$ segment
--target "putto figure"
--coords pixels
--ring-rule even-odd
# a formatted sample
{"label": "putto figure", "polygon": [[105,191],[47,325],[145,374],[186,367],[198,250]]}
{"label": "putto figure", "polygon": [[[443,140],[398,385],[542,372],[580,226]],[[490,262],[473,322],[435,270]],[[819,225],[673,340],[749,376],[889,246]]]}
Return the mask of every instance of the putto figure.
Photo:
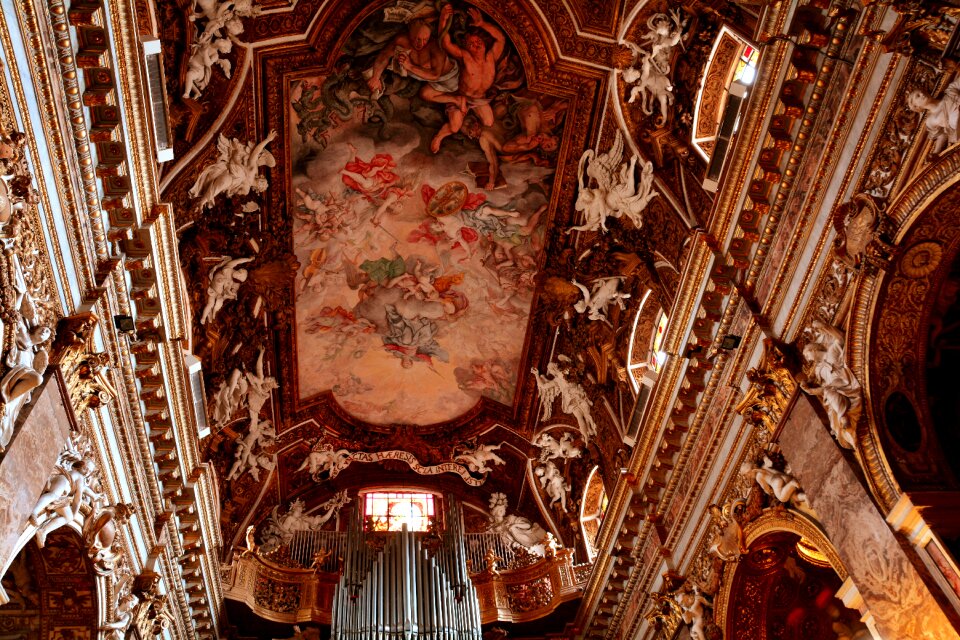
{"label": "putto figure", "polygon": [[590,438],[596,435],[597,429],[596,424],[591,414],[591,402],[582,386],[567,379],[556,362],[551,362],[547,368],[547,375],[541,375],[535,368],[531,370],[537,379],[538,390],[542,408],[541,421],[549,419],[552,415],[552,409],[554,400],[559,397],[561,401],[561,410],[575,417],[585,443],[589,444]]}
{"label": "putto figure", "polygon": [[483,474],[489,473],[493,469],[487,464],[502,465],[506,462],[493,452],[501,448],[502,444],[482,444],[472,449],[455,456],[453,460],[465,464],[471,472]]}
{"label": "putto figure", "polygon": [[665,124],[668,113],[668,107],[674,103],[673,87],[669,78],[672,51],[681,41],[683,30],[687,23],[687,19],[681,19],[681,11],[675,8],[670,14],[656,13],[649,18],[647,24],[649,31],[643,37],[643,41],[641,47],[629,41],[621,42],[633,52],[633,61],[631,66],[623,70],[623,79],[629,84],[635,84],[631,91],[628,102],[633,103],[640,97],[642,112],[647,115],[654,115],[654,104],[659,104],[660,114],[657,119],[657,125]]}
{"label": "putto figure", "polygon": [[226,301],[238,299],[240,285],[247,280],[248,270],[237,267],[250,262],[255,258],[246,258],[234,259],[227,255],[209,271],[209,284],[207,290],[208,298],[200,320],[201,324],[206,324],[213,321]]}
{"label": "putto figure", "polygon": [[572,284],[580,290],[585,298],[574,305],[574,309],[580,314],[587,313],[588,318],[592,321],[600,320],[609,326],[611,325],[607,316],[607,309],[612,302],[622,310],[626,309],[624,300],[630,298],[630,294],[620,292],[619,287],[624,277],[606,277],[595,280],[590,290],[573,279]]}

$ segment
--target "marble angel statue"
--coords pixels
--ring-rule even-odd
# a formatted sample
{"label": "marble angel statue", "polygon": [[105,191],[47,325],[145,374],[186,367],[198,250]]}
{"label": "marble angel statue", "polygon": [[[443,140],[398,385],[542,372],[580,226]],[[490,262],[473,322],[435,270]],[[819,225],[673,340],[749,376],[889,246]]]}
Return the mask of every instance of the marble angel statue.
{"label": "marble angel statue", "polygon": [[298,499],[291,502],[287,512],[282,516],[278,514],[279,505],[274,507],[270,518],[263,532],[262,537],[263,542],[260,548],[261,553],[267,554],[273,552],[282,545],[290,543],[297,531],[314,531],[319,530],[329,521],[336,516],[344,505],[350,502],[346,490],[342,490],[316,508],[320,513],[314,516],[308,515],[304,512],[304,503]]}
{"label": "marble angel statue", "polygon": [[581,385],[568,381],[556,362],[550,362],[547,368],[547,375],[541,375],[535,368],[531,370],[536,377],[538,389],[542,409],[541,421],[551,419],[554,399],[561,398],[561,410],[573,416],[576,420],[585,443],[589,444],[590,438],[596,435],[597,427],[591,413],[592,403]]}
{"label": "marble angel statue", "polygon": [[689,626],[691,640],[706,640],[707,610],[712,605],[703,596],[695,584],[691,589],[686,589],[676,592],[673,597],[684,623]]}
{"label": "marble angel statue", "polygon": [[741,475],[748,478],[752,477],[764,492],[781,503],[790,505],[804,511],[809,511],[810,507],[806,495],[797,479],[789,473],[789,468],[784,471],[777,470],[769,457],[764,454],[762,467],[746,462],[742,463],[740,471]]}
{"label": "marble angel statue", "polygon": [[276,164],[274,156],[266,148],[277,136],[277,131],[271,131],[265,139],[255,145],[251,142],[243,143],[236,139],[229,139],[220,133],[217,144],[219,155],[215,162],[203,169],[188,193],[191,197],[199,199],[200,209],[208,208],[221,193],[227,197],[248,195],[251,190],[261,194],[269,185],[267,178],[260,174],[261,167],[273,168]]}
{"label": "marble angel statue", "polygon": [[669,106],[674,103],[673,87],[669,77],[673,48],[680,44],[683,30],[687,23],[687,19],[681,19],[681,10],[673,9],[669,15],[662,13],[655,13],[647,21],[648,31],[643,37],[640,45],[627,41],[621,42],[633,52],[633,60],[631,66],[623,70],[624,81],[629,84],[634,84],[627,102],[634,103],[639,98],[642,111],[647,115],[653,115],[655,105],[659,104],[660,110],[658,125],[666,122]]}
{"label": "marble angel statue", "polygon": [[333,450],[328,444],[324,448],[312,450],[297,469],[296,473],[307,469],[313,480],[319,481],[324,478],[329,480],[334,478],[351,463],[350,451],[346,449]]}
{"label": "marble angel statue", "polygon": [[224,426],[235,413],[243,406],[246,401],[248,389],[248,385],[246,377],[240,369],[234,369],[228,378],[222,382],[213,399],[212,406],[212,413],[213,421],[216,426]]}
{"label": "marble angel statue", "polygon": [[541,452],[539,458],[539,462],[546,462],[550,460],[559,459],[564,460],[578,458],[582,456],[582,450],[575,446],[572,434],[569,432],[564,432],[559,441],[547,432],[542,432],[532,443],[541,448]]}
{"label": "marble angel statue", "polygon": [[960,131],[960,78],[957,78],[947,86],[943,97],[939,100],[934,99],[918,88],[907,94],[907,106],[909,110],[926,115],[924,123],[932,144],[932,153],[939,154],[944,150],[958,141],[958,131]]}
{"label": "marble angel statue", "polygon": [[276,467],[274,456],[265,452],[265,448],[274,446],[276,439],[276,431],[271,422],[268,420],[261,422],[259,420],[251,423],[247,434],[237,438],[237,448],[234,455],[235,461],[228,473],[227,480],[231,481],[239,478],[245,472],[249,472],[253,477],[255,481],[259,481],[260,470],[271,471]]}
{"label": "marble angel statue", "polygon": [[488,464],[497,465],[502,465],[506,462],[493,452],[501,448],[502,444],[480,444],[473,449],[454,456],[454,461],[463,463],[473,473],[486,474],[493,470]]}
{"label": "marble angel statue", "polygon": [[574,309],[581,314],[586,313],[588,318],[592,321],[600,320],[609,326],[610,322],[607,316],[607,309],[611,303],[616,304],[621,310],[625,309],[624,300],[630,298],[630,294],[620,292],[619,287],[623,280],[622,276],[599,278],[595,280],[590,289],[579,283],[574,279],[571,283],[580,290],[584,297],[574,305]]}
{"label": "marble angel statue", "polygon": [[562,510],[566,512],[567,493],[571,490],[571,486],[565,479],[553,461],[548,461],[543,465],[536,468],[535,474],[538,478],[540,485],[551,499],[548,505],[550,507],[559,502]]}
{"label": "marble angel statue", "polygon": [[47,535],[62,526],[72,523],[83,525],[85,519],[103,499],[96,476],[97,466],[91,444],[82,437],[77,439],[72,438],[68,440],[58,459],[53,473],[47,482],[44,492],[39,498],[29,519],[30,523],[37,526],[36,537],[37,546],[43,548]]}
{"label": "marble angel statue", "polygon": [[[625,214],[638,229],[642,224],[642,212],[657,193],[652,189],[653,179],[653,166],[649,162],[643,167],[641,179],[638,183],[635,177],[637,157],[633,155],[629,162],[623,162],[624,144],[622,133],[618,130],[613,146],[606,152],[600,153],[588,148],[581,156],[578,167],[578,181],[579,189],[575,209],[584,214],[584,224],[569,228],[567,232],[578,231],[607,231],[606,221],[608,217],[619,218]],[[592,182],[598,186],[591,187]]]}
{"label": "marble angel statue", "polygon": [[207,302],[201,315],[201,324],[206,324],[214,320],[226,301],[237,299],[241,284],[245,282],[248,276],[248,270],[239,266],[254,261],[255,257],[234,259],[229,256],[224,256],[220,262],[210,269],[208,277],[209,283],[207,290]]}
{"label": "marble angel statue", "polygon": [[191,52],[187,64],[187,69],[184,75],[184,88],[183,99],[198,100],[211,81],[213,67],[218,65],[227,79],[231,78],[231,64],[229,60],[219,56],[232,52],[233,42],[226,38],[209,38],[202,36],[197,43],[191,44]]}
{"label": "marble angel statue", "polygon": [[502,540],[510,547],[521,546],[531,553],[541,556],[545,554],[545,544],[547,537],[547,533],[543,528],[523,517],[507,514],[507,498],[505,494],[497,492],[491,495],[489,504],[490,516],[488,531],[499,534]]}
{"label": "marble angel statue", "polygon": [[818,320],[814,320],[811,327],[811,341],[803,348],[803,354],[806,364],[804,371],[806,378],[800,385],[805,392],[819,397],[828,415],[832,433],[842,447],[852,449],[856,443],[856,422],[861,410],[862,400],[862,388],[854,373],[846,364],[844,353],[845,338],[839,330]]}

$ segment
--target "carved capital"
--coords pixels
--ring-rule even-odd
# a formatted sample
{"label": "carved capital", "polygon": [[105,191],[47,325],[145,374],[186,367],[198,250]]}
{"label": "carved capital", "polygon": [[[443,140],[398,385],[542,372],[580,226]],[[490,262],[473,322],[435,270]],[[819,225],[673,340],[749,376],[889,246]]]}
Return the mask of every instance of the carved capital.
{"label": "carved capital", "polygon": [[736,407],[736,411],[757,427],[765,429],[772,434],[783,417],[786,409],[798,386],[788,366],[791,358],[783,345],[769,338],[764,341],[764,353],[758,366],[747,371],[747,377],[751,384],[743,399]]}
{"label": "carved capital", "polygon": [[71,404],[75,412],[79,414],[88,408],[96,408],[110,401],[116,396],[116,392],[107,375],[109,356],[105,353],[95,353],[93,341],[93,332],[99,321],[94,313],[82,313],[60,319],[57,330],[57,338],[53,346],[52,363],[59,366],[69,391]]}

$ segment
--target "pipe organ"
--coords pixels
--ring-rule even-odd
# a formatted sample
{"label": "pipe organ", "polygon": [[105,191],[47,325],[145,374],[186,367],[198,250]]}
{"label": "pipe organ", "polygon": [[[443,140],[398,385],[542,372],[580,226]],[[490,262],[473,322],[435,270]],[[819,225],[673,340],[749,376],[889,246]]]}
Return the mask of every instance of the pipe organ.
{"label": "pipe organ", "polygon": [[405,526],[400,532],[364,532],[359,514],[355,514],[344,547],[343,569],[333,601],[331,637],[335,640],[481,639],[480,611],[476,591],[467,571],[461,506],[448,498],[443,533],[409,532]]}

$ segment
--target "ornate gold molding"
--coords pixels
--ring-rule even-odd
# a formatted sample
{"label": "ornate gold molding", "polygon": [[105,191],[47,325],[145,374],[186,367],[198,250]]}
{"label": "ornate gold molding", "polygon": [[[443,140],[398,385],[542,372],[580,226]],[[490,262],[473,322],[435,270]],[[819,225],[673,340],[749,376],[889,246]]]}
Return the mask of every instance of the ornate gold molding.
{"label": "ornate gold molding", "polygon": [[757,367],[748,370],[745,374],[751,385],[735,411],[756,427],[763,427],[772,435],[782,419],[790,402],[797,390],[797,384],[787,366],[788,355],[783,346],[770,337],[763,341],[763,354]]}
{"label": "ornate gold molding", "polygon": [[96,408],[116,398],[117,392],[106,373],[110,359],[108,353],[96,353],[93,341],[95,329],[99,321],[95,314],[87,312],[63,318],[59,323],[57,329],[57,338],[54,343],[51,363],[59,366],[69,392],[71,404],[75,413],[79,416],[88,408]]}

